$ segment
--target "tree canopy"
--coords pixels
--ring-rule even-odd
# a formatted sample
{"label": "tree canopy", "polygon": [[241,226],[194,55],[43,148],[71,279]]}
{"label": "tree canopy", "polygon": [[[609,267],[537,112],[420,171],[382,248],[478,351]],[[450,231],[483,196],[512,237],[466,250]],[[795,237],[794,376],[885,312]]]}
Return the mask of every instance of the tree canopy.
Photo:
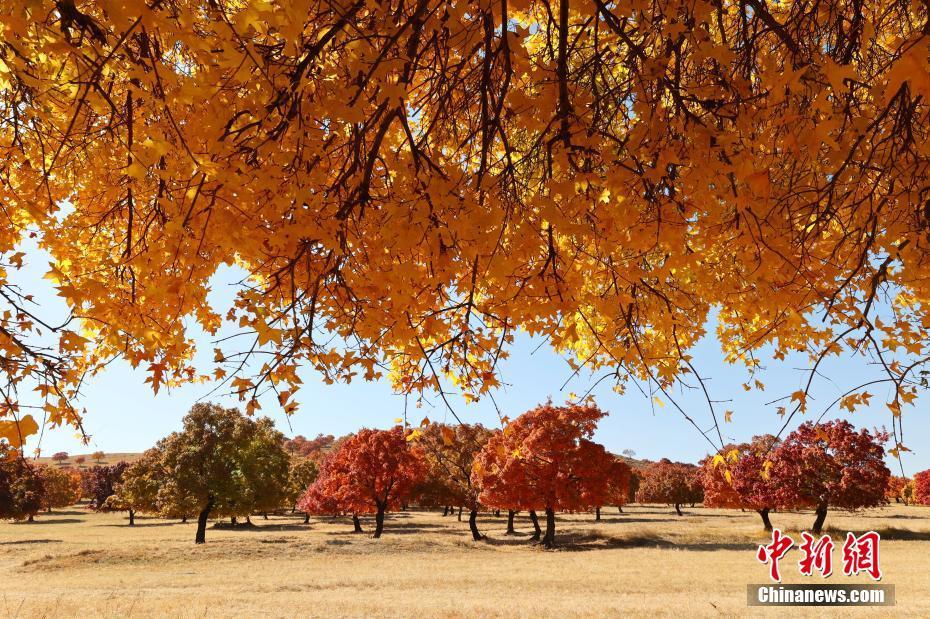
{"label": "tree canopy", "polygon": [[[454,0],[311,2],[304,0],[4,1],[0,2],[0,252],[7,270],[23,265],[20,242],[31,235],[53,257],[49,277],[73,314],[64,324],[41,320],[28,295],[2,274],[1,364],[11,380],[0,388],[6,404],[0,432],[15,448],[38,429],[33,415],[18,415],[19,386],[34,383],[51,424],[81,422],[71,402],[84,376],[117,354],[146,370],[153,388],[206,374],[193,366],[192,322],[214,334],[227,317],[251,337],[217,351],[215,372],[254,410],[258,395],[274,387],[285,410],[294,411],[298,366],[316,367],[328,381],[384,373],[404,392],[436,388],[444,372],[474,398],[498,385],[498,363],[518,328],[544,335],[577,363],[650,382],[660,391],[692,368],[689,353],[713,313],[724,354],[755,377],[766,346],[778,357],[800,350],[814,361],[805,386],[792,395],[791,413],[804,410],[819,361],[828,356],[867,352],[880,359],[893,413],[914,399],[928,341],[927,229],[930,224],[930,43],[926,3],[879,1],[767,2],[536,0],[485,2]],[[211,279],[222,265],[238,265],[247,275],[226,317],[207,298]],[[855,390],[839,402],[851,409],[869,399]],[[243,362],[261,349],[267,352],[254,367]]]}

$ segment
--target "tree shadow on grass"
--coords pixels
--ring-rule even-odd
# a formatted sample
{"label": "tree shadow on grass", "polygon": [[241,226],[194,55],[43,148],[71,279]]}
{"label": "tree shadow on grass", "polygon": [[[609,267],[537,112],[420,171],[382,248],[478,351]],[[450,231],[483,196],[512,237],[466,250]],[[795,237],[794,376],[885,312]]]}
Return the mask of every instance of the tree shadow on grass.
{"label": "tree shadow on grass", "polygon": [[12,524],[17,525],[31,525],[54,524],[76,524],[85,522],[85,519],[67,518],[44,518],[37,515],[33,522],[25,521],[19,521]]}
{"label": "tree shadow on grass", "polygon": [[556,548],[565,551],[591,551],[613,549],[651,548],[680,550],[700,552],[713,552],[723,550],[744,551],[755,550],[759,544],[752,542],[723,542],[701,543],[677,542],[650,535],[646,535],[617,538],[601,536],[594,534],[575,534],[570,532],[560,535],[557,531],[556,538]]}
{"label": "tree shadow on grass", "polygon": [[128,522],[125,522],[117,524],[99,524],[94,526],[102,527],[123,528],[133,529],[138,528],[174,526],[182,524],[180,521],[166,522],[137,522],[132,526],[128,525]]}
{"label": "tree shadow on grass", "polygon": [[37,544],[60,543],[64,540],[54,539],[30,539],[28,540],[23,540],[0,542],[0,546],[7,545],[16,545]]}
{"label": "tree shadow on grass", "polygon": [[[874,529],[881,537],[882,541],[930,541],[930,531],[917,531],[892,527]],[[825,531],[831,535],[845,540],[847,529],[837,529],[833,527],[827,527]],[[860,535],[866,531],[852,531],[856,535]]]}
{"label": "tree shadow on grass", "polygon": [[684,522],[686,518],[674,516],[669,518],[657,518],[617,517],[602,517],[600,521],[591,520],[591,524],[606,524],[641,523],[677,522]]}
{"label": "tree shadow on grass", "polygon": [[[424,523],[399,523],[386,520],[384,527],[384,535],[393,534],[402,535],[424,533],[433,533],[453,535],[462,535],[463,531],[467,533],[467,528],[460,529],[452,528],[441,525]],[[328,535],[335,536],[340,536],[348,534],[352,534],[352,524],[350,520],[346,524],[347,530],[331,531],[324,532]],[[358,533],[358,535],[374,533],[375,526],[374,521],[368,522],[362,520],[363,533]]]}

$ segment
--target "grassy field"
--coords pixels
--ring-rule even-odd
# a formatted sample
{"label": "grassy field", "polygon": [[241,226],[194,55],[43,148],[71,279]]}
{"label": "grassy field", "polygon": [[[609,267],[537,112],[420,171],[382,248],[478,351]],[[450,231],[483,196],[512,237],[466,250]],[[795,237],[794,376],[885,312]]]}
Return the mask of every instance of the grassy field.
{"label": "grassy field", "polygon": [[[505,537],[505,519],[483,514],[479,521],[489,540],[472,543],[466,523],[437,513],[414,512],[391,515],[382,540],[352,534],[348,520],[316,519],[307,527],[298,515],[254,519],[254,529],[208,529],[206,546],[193,545],[194,524],[142,518],[130,529],[124,514],[94,514],[77,507],[40,515],[34,523],[0,523],[0,617],[259,616],[416,616],[420,617],[503,616],[507,617],[636,615],[685,616],[838,616],[829,610],[746,608],[746,584],[767,582],[767,568],[755,561],[755,547],[767,539],[755,514],[692,507],[680,519],[666,506],[628,506],[623,514],[605,508],[601,524],[588,514],[558,516],[558,551],[544,551],[526,544],[531,525],[523,513],[517,518],[518,537]],[[831,513],[826,523],[837,539],[833,583],[871,582],[864,578],[842,576],[840,547],[846,531],[879,530],[883,535],[882,551],[883,583],[896,585],[896,608],[838,609],[843,616],[893,615],[930,617],[930,507],[890,507],[857,514]],[[811,526],[812,513],[773,513],[774,526],[794,531]],[[796,549],[781,563],[785,582],[805,582],[797,570]],[[806,582],[824,582],[817,576]]]}

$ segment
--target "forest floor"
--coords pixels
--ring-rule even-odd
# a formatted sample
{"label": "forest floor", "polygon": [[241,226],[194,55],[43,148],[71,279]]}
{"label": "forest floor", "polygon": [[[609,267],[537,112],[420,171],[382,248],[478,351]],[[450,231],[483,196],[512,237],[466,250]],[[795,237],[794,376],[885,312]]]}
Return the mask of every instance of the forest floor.
{"label": "forest floor", "polygon": [[[487,541],[471,542],[467,521],[435,512],[407,512],[390,515],[382,539],[352,533],[349,520],[322,518],[304,526],[300,514],[252,519],[256,527],[231,530],[208,528],[206,545],[194,546],[195,524],[139,517],[131,528],[124,513],[94,514],[79,506],[40,515],[33,524],[0,522],[0,617],[138,617],[323,616],[510,617],[634,615],[671,616],[930,616],[930,507],[894,506],[857,513],[830,512],[826,525],[835,538],[834,574],[829,580],[799,575],[795,548],[781,562],[784,583],[871,583],[867,576],[849,577],[842,575],[842,546],[846,531],[878,530],[883,536],[881,548],[882,583],[896,585],[896,607],[812,609],[747,607],[746,585],[768,583],[768,568],[756,561],[756,546],[770,540],[755,513],[694,507],[678,518],[667,506],[635,506],[604,509],[599,524],[590,513],[557,516],[557,551],[545,551],[527,543],[531,526],[526,514],[517,515],[518,536],[505,536],[506,515],[478,517]],[[799,540],[798,530],[811,526],[813,513],[773,513],[772,522]]]}

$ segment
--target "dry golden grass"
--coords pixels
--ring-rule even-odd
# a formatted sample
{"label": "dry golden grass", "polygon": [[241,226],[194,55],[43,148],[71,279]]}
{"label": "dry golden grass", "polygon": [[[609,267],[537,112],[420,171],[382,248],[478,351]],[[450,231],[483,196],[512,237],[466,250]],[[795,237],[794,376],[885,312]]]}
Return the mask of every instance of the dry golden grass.
{"label": "dry golden grass", "polygon": [[[630,506],[623,515],[606,508],[598,525],[590,514],[558,516],[559,550],[548,552],[527,545],[528,518],[518,516],[519,537],[505,537],[505,517],[481,516],[481,526],[489,541],[472,543],[465,523],[436,513],[409,512],[390,516],[383,539],[354,534],[345,520],[316,519],[306,527],[297,515],[254,519],[254,530],[208,530],[206,546],[193,545],[194,525],[141,517],[131,529],[124,514],[92,514],[78,507],[41,515],[34,524],[0,523],[0,617],[256,616],[412,616],[423,617],[500,616],[504,617],[641,615],[682,616],[836,616],[902,615],[930,617],[930,507],[893,507],[856,514],[830,513],[827,523],[839,538],[847,531],[881,530],[884,583],[896,585],[897,607],[867,609],[767,609],[746,607],[746,584],[767,582],[767,570],[754,557],[756,545],[767,538],[755,514],[692,507],[681,519],[665,506]],[[794,531],[812,524],[811,513],[773,513],[774,525]],[[797,551],[782,562],[785,582],[806,582],[796,570]],[[865,578],[846,578],[838,569],[830,583],[870,582]],[[839,566],[841,541],[833,558]]]}

